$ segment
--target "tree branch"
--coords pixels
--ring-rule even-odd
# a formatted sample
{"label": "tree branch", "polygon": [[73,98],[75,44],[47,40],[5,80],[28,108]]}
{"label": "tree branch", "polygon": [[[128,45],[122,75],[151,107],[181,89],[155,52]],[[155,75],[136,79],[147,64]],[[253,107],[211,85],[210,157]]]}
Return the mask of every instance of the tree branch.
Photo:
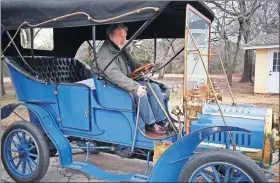
{"label": "tree branch", "polygon": [[249,13],[248,11],[246,16],[249,20],[253,14],[254,14],[257,9],[261,7],[261,3],[258,3],[258,5],[256,5],[257,1],[254,1],[252,8],[250,12]]}
{"label": "tree branch", "polygon": [[235,8],[233,2],[234,4],[234,1],[230,1],[232,2],[232,7],[235,12],[237,12]]}
{"label": "tree branch", "polygon": [[234,73],[235,68],[237,64],[237,56],[240,49],[240,44],[242,36],[242,31],[240,26],[238,34],[238,39],[236,44],[236,48],[232,64],[231,68]]}
{"label": "tree branch", "polygon": [[220,10],[232,16],[236,16],[239,14],[236,12],[232,12],[228,10],[221,6],[218,2],[212,1],[207,1],[207,2],[212,4],[219,8]]}

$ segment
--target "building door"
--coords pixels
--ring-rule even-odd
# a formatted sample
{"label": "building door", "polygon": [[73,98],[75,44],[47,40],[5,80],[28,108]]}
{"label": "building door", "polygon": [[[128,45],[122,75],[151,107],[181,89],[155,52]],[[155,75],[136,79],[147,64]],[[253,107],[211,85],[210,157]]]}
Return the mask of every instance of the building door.
{"label": "building door", "polygon": [[280,54],[279,49],[271,49],[269,56],[269,64],[268,81],[268,90],[267,88],[268,93],[279,93],[279,82],[280,64]]}

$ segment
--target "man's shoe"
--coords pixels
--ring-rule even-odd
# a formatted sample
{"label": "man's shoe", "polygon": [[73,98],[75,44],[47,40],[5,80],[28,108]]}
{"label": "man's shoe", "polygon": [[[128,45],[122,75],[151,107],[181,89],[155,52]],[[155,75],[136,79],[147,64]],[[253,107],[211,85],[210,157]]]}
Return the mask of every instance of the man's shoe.
{"label": "man's shoe", "polygon": [[158,134],[166,134],[166,130],[162,127],[156,124],[154,124],[153,127],[146,126],[146,131],[152,132]]}
{"label": "man's shoe", "polygon": [[164,127],[166,123],[165,121],[158,121],[160,122],[156,122],[156,124],[162,127]]}

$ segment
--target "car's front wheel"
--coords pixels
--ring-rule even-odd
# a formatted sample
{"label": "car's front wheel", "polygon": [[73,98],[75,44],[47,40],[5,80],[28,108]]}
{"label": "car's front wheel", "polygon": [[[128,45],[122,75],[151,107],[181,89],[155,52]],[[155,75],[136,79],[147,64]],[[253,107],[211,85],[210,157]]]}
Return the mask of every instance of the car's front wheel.
{"label": "car's front wheel", "polygon": [[27,122],[13,122],[4,132],[1,141],[1,158],[5,169],[12,179],[13,179],[17,182],[37,182],[41,180],[46,173],[49,165],[49,151],[47,143],[45,138],[43,134],[34,124]]}
{"label": "car's front wheel", "polygon": [[210,149],[196,155],[189,160],[184,166],[180,173],[179,182],[268,182],[262,170],[252,160],[240,153],[226,149]]}

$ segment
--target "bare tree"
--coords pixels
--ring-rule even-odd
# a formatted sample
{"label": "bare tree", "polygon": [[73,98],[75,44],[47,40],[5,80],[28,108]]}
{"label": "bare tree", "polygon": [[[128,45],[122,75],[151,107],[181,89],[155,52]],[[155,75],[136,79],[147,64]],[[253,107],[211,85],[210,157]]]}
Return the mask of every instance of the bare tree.
{"label": "bare tree", "polygon": [[[154,58],[154,53],[155,49],[156,49],[157,53],[156,58],[156,64],[155,66],[156,68],[161,66],[168,61],[175,52],[174,53],[173,43],[177,40],[175,39],[158,39],[157,42],[157,48],[155,48],[154,47],[154,40],[152,39],[148,39],[144,40],[138,41],[133,41],[129,47],[129,52],[132,57],[134,60],[143,64],[151,62]],[[167,68],[165,67],[160,70],[159,73],[158,79],[163,79]],[[172,69],[170,65],[169,63],[169,70]]]}
{"label": "bare tree", "polygon": [[21,34],[20,32],[21,38],[21,44],[23,48],[31,48],[31,32],[29,28],[25,29],[21,29]]}
{"label": "bare tree", "polygon": [[253,19],[251,27],[252,27],[251,32],[251,39],[257,35],[261,33],[267,34],[278,33],[279,31],[279,22],[280,6],[280,2],[278,1],[265,1],[259,9],[254,14],[252,19]]}
{"label": "bare tree", "polygon": [[[263,1],[225,1],[224,6],[219,2],[213,1],[211,1],[207,2],[215,6],[218,10],[223,12],[228,16],[229,16],[238,22],[239,26],[239,29],[237,41],[237,48],[236,53],[240,48],[240,42],[242,38],[245,44],[249,42],[252,38],[250,36],[251,30],[252,18],[256,11],[263,5]],[[246,50],[245,53],[244,60],[244,64],[243,75],[241,81],[242,82],[246,82],[251,81],[252,69],[252,54],[251,50]]]}
{"label": "bare tree", "polygon": [[[237,58],[240,53],[240,46],[242,38],[242,31],[241,27],[236,20],[229,11],[228,13],[226,7],[228,7],[230,2],[224,1],[224,5],[218,4],[218,7],[214,7],[212,8],[216,10],[217,17],[214,23],[213,24],[212,28],[214,31],[214,36],[213,40],[217,42],[214,49],[216,49],[215,52],[222,53],[222,57],[224,62],[225,62],[226,69],[230,85],[231,83],[232,85],[232,75],[235,71],[235,70],[238,60]],[[234,2],[231,2],[230,6],[234,6]],[[221,11],[220,8],[222,8],[226,11]],[[221,45],[225,49],[223,50],[221,49]]]}
{"label": "bare tree", "polygon": [[[164,61],[167,61],[169,57],[168,57],[170,49],[171,51],[173,47],[172,45],[176,39],[167,39],[163,41],[162,40],[161,45],[163,54],[160,54],[160,57],[161,63],[164,63]],[[164,77],[165,72],[166,68],[162,68],[159,73],[158,78],[159,79],[163,79]]]}

